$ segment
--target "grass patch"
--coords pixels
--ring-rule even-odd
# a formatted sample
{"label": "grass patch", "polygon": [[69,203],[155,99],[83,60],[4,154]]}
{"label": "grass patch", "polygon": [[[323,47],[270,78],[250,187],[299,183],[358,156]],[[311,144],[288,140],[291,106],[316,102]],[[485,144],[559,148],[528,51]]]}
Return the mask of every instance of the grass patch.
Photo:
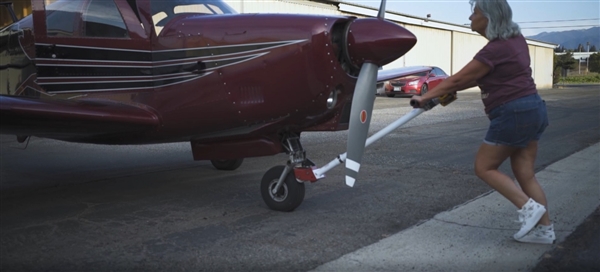
{"label": "grass patch", "polygon": [[600,83],[600,74],[598,73],[589,73],[586,75],[570,75],[566,77],[558,79],[558,84],[567,84],[588,83]]}

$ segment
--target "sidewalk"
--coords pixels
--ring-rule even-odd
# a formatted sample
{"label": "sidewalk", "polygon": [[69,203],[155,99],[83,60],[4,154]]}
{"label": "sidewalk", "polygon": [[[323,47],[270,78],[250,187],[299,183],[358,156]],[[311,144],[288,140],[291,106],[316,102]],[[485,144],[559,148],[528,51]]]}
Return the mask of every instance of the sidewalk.
{"label": "sidewalk", "polygon": [[[522,244],[513,240],[512,235],[518,231],[519,225],[513,221],[517,219],[516,207],[496,192],[481,196],[451,210],[438,214],[431,219],[380,241],[317,267],[314,271],[530,271],[539,263],[545,252],[552,250],[576,229],[600,204],[599,184],[600,168],[600,144],[598,143],[553,164],[536,174],[547,195],[550,215],[554,224],[557,240],[555,245]],[[591,233],[591,238],[599,234]]]}

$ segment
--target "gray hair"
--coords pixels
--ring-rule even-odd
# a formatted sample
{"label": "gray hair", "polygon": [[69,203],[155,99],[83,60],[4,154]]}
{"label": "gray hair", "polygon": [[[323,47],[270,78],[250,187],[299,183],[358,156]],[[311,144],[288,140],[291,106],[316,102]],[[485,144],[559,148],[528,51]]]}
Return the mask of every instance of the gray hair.
{"label": "gray hair", "polygon": [[520,26],[512,21],[512,11],[506,0],[469,0],[472,8],[476,7],[481,10],[483,14],[488,20],[488,24],[485,33],[486,38],[491,41],[497,38],[505,40],[507,39],[521,34]]}

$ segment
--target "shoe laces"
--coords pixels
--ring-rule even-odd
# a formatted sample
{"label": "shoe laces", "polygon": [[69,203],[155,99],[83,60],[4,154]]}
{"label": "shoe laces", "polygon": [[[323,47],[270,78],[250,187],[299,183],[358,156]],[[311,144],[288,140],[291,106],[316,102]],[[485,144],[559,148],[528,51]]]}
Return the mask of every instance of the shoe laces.
{"label": "shoe laces", "polygon": [[522,225],[524,225],[526,222],[526,211],[522,209],[521,210],[517,210],[518,214],[518,220],[513,221]]}
{"label": "shoe laces", "polygon": [[546,229],[548,230],[543,229],[538,226],[537,227],[533,229],[531,233],[535,236],[537,237],[552,238],[553,229]]}

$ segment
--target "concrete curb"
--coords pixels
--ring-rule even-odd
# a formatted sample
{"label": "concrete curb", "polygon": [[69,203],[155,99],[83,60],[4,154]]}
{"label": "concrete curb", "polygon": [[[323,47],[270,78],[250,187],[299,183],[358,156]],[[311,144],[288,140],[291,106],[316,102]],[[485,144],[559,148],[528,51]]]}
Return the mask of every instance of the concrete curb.
{"label": "concrete curb", "polygon": [[[314,271],[491,271],[529,271],[539,262],[542,255],[553,247],[552,245],[525,244],[514,241],[511,236],[518,231],[519,224],[512,222],[517,219],[516,207],[496,192],[491,192],[448,211],[438,214],[433,218],[380,241],[317,267]],[[555,227],[558,244],[562,241],[580,225],[600,204],[599,192],[600,152],[600,143],[594,145],[553,164],[536,174],[548,198],[550,215]]]}

